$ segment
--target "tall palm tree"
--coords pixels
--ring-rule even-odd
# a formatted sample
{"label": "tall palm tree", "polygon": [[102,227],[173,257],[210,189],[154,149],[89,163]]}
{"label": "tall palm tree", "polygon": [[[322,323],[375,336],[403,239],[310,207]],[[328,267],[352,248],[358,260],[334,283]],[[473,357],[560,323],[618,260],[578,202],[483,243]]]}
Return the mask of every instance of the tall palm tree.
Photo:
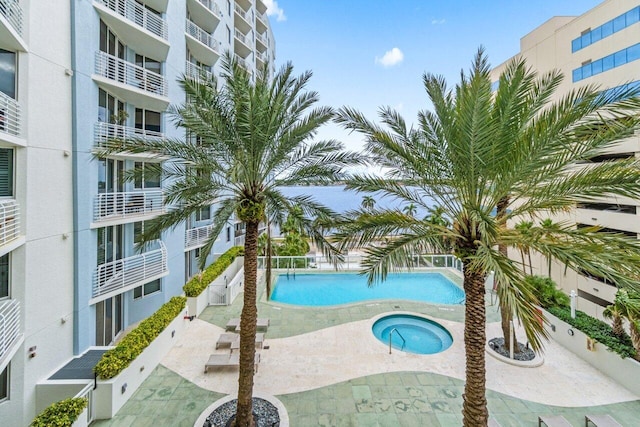
{"label": "tall palm tree", "polygon": [[619,289],[616,294],[613,304],[608,305],[603,312],[604,317],[612,320],[612,324],[613,334],[621,338],[625,336],[626,334],[623,323],[623,318],[633,318],[633,301],[629,299],[629,295],[626,289]]}
{"label": "tall palm tree", "polygon": [[[464,337],[466,360],[466,378],[462,409],[464,426],[486,426],[488,421],[485,362],[485,279],[493,271],[499,283],[498,294],[501,301],[522,323],[530,343],[535,350],[541,350],[546,333],[538,320],[534,296],[524,280],[524,273],[518,264],[496,248],[502,244],[511,247],[522,245],[573,267],[578,267],[620,280],[620,284],[632,284],[630,277],[640,277],[640,244],[636,239],[569,226],[559,227],[552,237],[545,237],[534,227],[526,233],[507,227],[507,223],[538,217],[542,211],[554,215],[567,211],[580,198],[619,193],[631,197],[640,197],[640,169],[634,159],[577,167],[577,163],[594,157],[614,141],[633,134],[639,123],[640,101],[629,88],[600,94],[595,87],[586,87],[569,93],[553,104],[548,102],[562,78],[557,72],[538,77],[521,59],[511,62],[500,76],[498,94],[492,92],[490,70],[484,51],[480,48],[469,73],[461,73],[461,81],[451,90],[442,77],[425,74],[422,80],[434,111],[419,113],[417,128],[409,127],[399,113],[389,108],[380,109],[380,119],[385,126],[374,123],[355,110],[345,107],[338,112],[337,121],[350,130],[363,133],[367,141],[366,149],[373,160],[387,171],[387,177],[368,175],[356,176],[347,187],[360,192],[379,192],[407,203],[422,205],[422,200],[432,200],[441,205],[452,223],[452,228],[434,227],[422,220],[408,217],[389,210],[379,210],[369,216],[353,212],[354,221],[344,221],[339,237],[345,246],[363,246],[390,234],[397,236],[386,245],[368,248],[363,266],[371,284],[384,279],[390,269],[411,264],[410,254],[415,247],[438,246],[443,238],[452,242],[453,253],[462,261],[464,290],[466,295]],[[514,125],[512,121],[518,122],[519,136],[504,149],[505,127]],[[529,99],[539,97],[546,92],[535,113],[521,114]],[[502,216],[496,215],[498,203],[507,200]]]}
{"label": "tall palm tree", "polygon": [[417,209],[416,205],[412,203],[407,204],[409,205],[404,206],[404,207],[402,210],[405,214],[411,216],[415,216]]}
{"label": "tall palm tree", "polygon": [[364,210],[371,211],[375,208],[376,201],[375,200],[372,196],[367,195],[362,197],[361,206]]}
{"label": "tall palm tree", "polygon": [[[315,218],[329,220],[335,213],[306,196],[286,197],[278,187],[315,182],[329,183],[344,178],[343,168],[359,160],[359,156],[342,151],[342,145],[335,141],[312,142],[319,127],[334,116],[330,107],[314,107],[318,100],[317,92],[305,90],[312,73],[307,72],[295,77],[292,64],[286,64],[269,80],[266,66],[254,79],[227,53],[223,58],[220,82],[215,77],[205,81],[183,78],[180,83],[190,102],[172,109],[175,122],[189,134],[198,136],[197,143],[187,140],[136,140],[128,151],[148,154],[172,161],[164,163],[163,172],[169,183],[165,193],[170,209],[145,227],[144,241],[158,237],[162,231],[176,226],[204,206],[216,203],[211,236],[203,248],[202,264],[227,221],[234,215],[247,226],[244,250],[244,294],[240,325],[240,360],[236,426],[253,426],[252,406],[257,308],[256,300],[258,229],[259,223],[265,220],[265,209],[278,224],[294,207],[302,212],[301,225],[305,232],[326,255],[336,260],[337,251],[311,226]],[[98,155],[105,156],[113,153],[106,151]]]}

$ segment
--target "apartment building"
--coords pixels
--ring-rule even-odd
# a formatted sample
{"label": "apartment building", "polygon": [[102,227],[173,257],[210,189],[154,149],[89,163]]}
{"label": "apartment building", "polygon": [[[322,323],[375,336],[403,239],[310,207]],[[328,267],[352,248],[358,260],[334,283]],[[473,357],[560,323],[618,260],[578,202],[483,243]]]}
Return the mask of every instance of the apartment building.
{"label": "apartment building", "polygon": [[[640,2],[628,0],[606,0],[596,7],[577,17],[553,17],[521,39],[519,56],[524,57],[529,65],[541,73],[554,69],[560,70],[565,78],[557,93],[558,97],[570,90],[586,84],[596,84],[604,90],[627,84],[640,84]],[[640,232],[640,201],[626,198],[605,198],[605,199],[580,203],[568,219],[576,223],[577,227],[597,225],[608,231],[613,231],[637,237]],[[613,301],[617,289],[615,285],[599,277],[565,269],[563,265],[552,264],[552,277],[567,293],[574,289],[578,296],[578,308],[595,317],[601,318],[604,307]],[[638,156],[640,151],[640,137],[634,136],[616,145],[602,155],[589,160],[594,162]],[[547,260],[539,256],[534,262],[534,268],[542,275],[548,275]],[[501,64],[492,71],[495,81],[505,64]]]}
{"label": "apartment building", "polygon": [[[183,75],[198,76],[220,73],[219,57],[228,50],[252,73],[275,60],[275,44],[263,0],[78,0],[72,1],[0,0],[0,425],[27,426],[41,405],[35,385],[48,379],[73,358],[93,348],[110,346],[128,327],[145,318],[173,296],[181,294],[186,279],[196,273],[200,250],[209,236],[213,207],[203,210],[181,226],[163,234],[161,239],[141,249],[135,247],[147,221],[165,212],[163,190],[169,184],[154,165],[159,159],[128,153],[124,143],[121,152],[108,158],[97,158],[94,153],[112,137],[185,138],[184,132],[173,126],[167,107],[187,101],[177,81]],[[212,252],[221,253],[242,239],[231,222],[219,237]],[[144,172],[140,180],[123,181],[124,174],[136,168]]]}

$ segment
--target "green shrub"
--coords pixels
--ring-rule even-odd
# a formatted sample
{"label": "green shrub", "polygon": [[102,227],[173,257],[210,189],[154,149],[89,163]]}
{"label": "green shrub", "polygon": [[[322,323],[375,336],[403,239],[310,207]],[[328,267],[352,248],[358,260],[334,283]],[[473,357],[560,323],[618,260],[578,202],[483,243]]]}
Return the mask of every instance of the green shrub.
{"label": "green shrub", "polygon": [[115,377],[133,361],[169,324],[182,310],[185,306],[186,302],[186,298],[182,297],[173,297],[170,301],[161,306],[156,312],[146,319],[141,322],[137,327],[128,333],[116,347],[104,353],[102,357],[93,370],[101,379],[109,379]]}
{"label": "green shrub", "polygon": [[227,267],[232,264],[236,257],[243,255],[244,248],[240,246],[233,247],[223,254],[210,265],[200,274],[194,277],[182,287],[187,297],[196,297],[200,295],[209,284],[221,274],[222,274]]}
{"label": "green shrub", "polygon": [[70,427],[77,420],[79,416],[88,404],[88,400],[85,398],[70,398],[52,404],[36,417],[34,419],[30,425],[30,427]]}
{"label": "green shrub", "polygon": [[554,307],[569,307],[570,303],[570,299],[563,291],[559,289],[554,281],[548,277],[536,276],[527,276],[526,281],[531,287],[534,294],[538,299],[540,306],[545,308]]}
{"label": "green shrub", "polygon": [[618,354],[623,358],[636,356],[636,352],[629,337],[620,338],[613,334],[613,329],[606,323],[600,320],[594,318],[580,311],[576,310],[576,318],[571,318],[571,310],[566,307],[550,307],[546,310],[561,320],[571,325],[584,333],[589,337],[601,343],[606,346],[612,351]]}

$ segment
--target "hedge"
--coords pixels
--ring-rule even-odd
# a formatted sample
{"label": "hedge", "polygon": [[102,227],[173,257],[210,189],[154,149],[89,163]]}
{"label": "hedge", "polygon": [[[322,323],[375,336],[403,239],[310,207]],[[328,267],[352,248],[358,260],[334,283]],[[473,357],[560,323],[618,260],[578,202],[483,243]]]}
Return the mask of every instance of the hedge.
{"label": "hedge", "polygon": [[236,246],[231,248],[217,259],[200,274],[194,277],[182,287],[187,297],[196,297],[200,295],[212,281],[214,281],[228,266],[232,264],[236,257],[243,255],[244,248],[240,246]]}
{"label": "hedge", "polygon": [[170,301],[161,306],[156,312],[146,319],[141,322],[138,326],[126,335],[116,347],[104,353],[102,357],[93,370],[101,379],[109,379],[114,377],[127,367],[179,314],[186,305],[186,298],[182,297],[173,297]]}
{"label": "hedge", "polygon": [[36,416],[30,425],[30,427],[71,427],[72,425],[78,418],[82,412],[88,405],[88,398],[70,398],[52,404],[48,407],[40,414]]}
{"label": "hedge", "polygon": [[547,307],[549,312],[561,320],[571,325],[584,333],[591,338],[603,344],[623,358],[636,356],[636,352],[629,337],[620,338],[613,334],[613,329],[606,323],[590,316],[581,311],[576,310],[576,317],[571,319],[571,311],[568,307]]}

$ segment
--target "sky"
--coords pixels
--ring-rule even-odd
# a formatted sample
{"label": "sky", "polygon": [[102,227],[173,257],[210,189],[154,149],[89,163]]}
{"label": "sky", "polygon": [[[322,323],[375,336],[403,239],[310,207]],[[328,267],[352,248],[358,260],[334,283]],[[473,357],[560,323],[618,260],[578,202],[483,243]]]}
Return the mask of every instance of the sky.
{"label": "sky", "polygon": [[[389,106],[397,109],[409,124],[414,122],[418,111],[429,108],[422,82],[424,72],[444,76],[451,87],[458,82],[461,69],[468,70],[478,47],[484,46],[491,64],[498,65],[519,52],[520,38],[554,16],[577,16],[599,4],[601,0],[388,0],[264,0],[268,7],[268,13],[276,44],[276,68],[290,61],[297,75],[308,69],[314,72],[307,89],[319,92],[320,104],[338,108],[346,105],[360,110],[371,120],[377,119],[378,107]],[[350,134],[334,124],[322,127],[317,139],[336,139],[344,143],[347,149],[358,150],[364,145],[359,134]]]}

